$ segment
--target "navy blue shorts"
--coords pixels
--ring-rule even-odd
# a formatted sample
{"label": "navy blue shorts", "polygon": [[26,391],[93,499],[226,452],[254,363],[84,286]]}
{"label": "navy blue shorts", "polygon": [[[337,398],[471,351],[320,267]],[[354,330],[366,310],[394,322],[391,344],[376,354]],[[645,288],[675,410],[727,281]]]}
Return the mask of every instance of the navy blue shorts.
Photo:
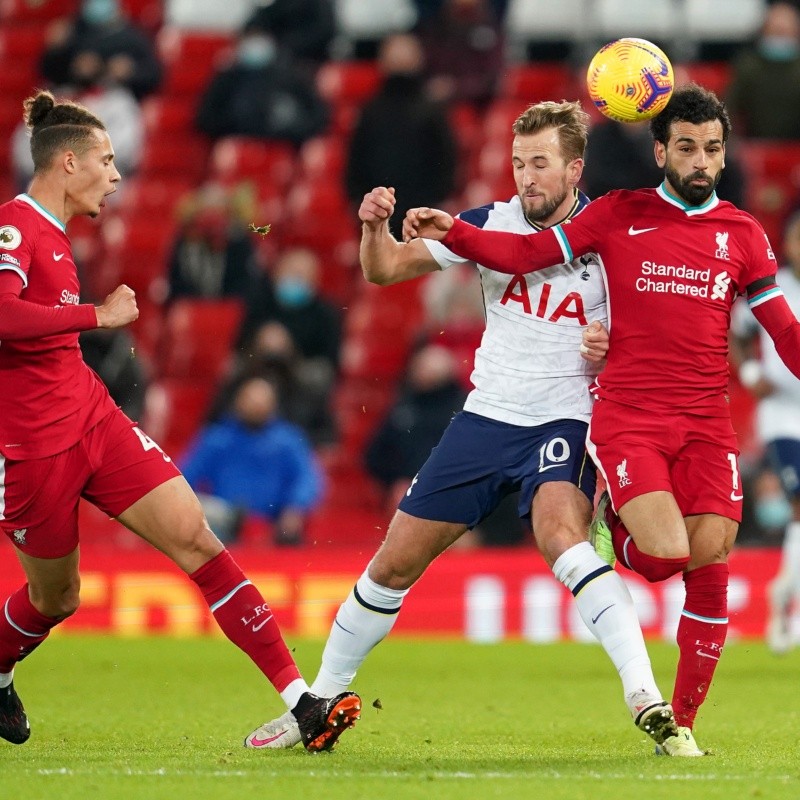
{"label": "navy blue shorts", "polygon": [[418,474],[398,507],[405,513],[424,519],[465,524],[472,528],[492,512],[506,495],[519,490],[519,515],[528,519],[534,495],[540,484],[551,481],[568,481],[578,487],[593,503],[596,481],[595,468],[585,451],[587,424],[574,420],[560,420],[535,427],[518,426],[493,420],[463,410],[455,416]]}
{"label": "navy blue shorts", "polygon": [[791,498],[800,498],[800,441],[793,439],[779,439],[769,442],[766,448],[766,454],[772,469],[776,472],[787,495]]}

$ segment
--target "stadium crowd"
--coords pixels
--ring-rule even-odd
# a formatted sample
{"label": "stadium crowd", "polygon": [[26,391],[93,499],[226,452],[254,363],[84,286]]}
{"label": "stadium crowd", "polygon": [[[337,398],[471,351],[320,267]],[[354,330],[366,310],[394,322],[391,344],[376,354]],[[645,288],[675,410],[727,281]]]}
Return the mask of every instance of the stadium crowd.
{"label": "stadium crowd", "polygon": [[[441,274],[387,289],[364,282],[358,263],[358,202],[373,185],[396,185],[401,205],[439,205],[453,212],[516,193],[507,161],[512,122],[531,102],[580,98],[593,119],[583,188],[592,196],[615,186],[655,185],[646,133],[608,121],[592,110],[582,79],[587,53],[618,35],[645,35],[672,53],[681,80],[695,80],[727,99],[740,133],[730,146],[728,172],[719,192],[757,216],[783,260],[784,226],[800,203],[800,122],[790,114],[800,106],[784,95],[800,86],[800,9],[795,2],[728,0],[724,18],[698,13],[693,2],[679,3],[692,23],[687,29],[660,12],[671,3],[651,2],[642,19],[624,3],[542,3],[531,0],[238,0],[224,4],[175,0],[13,0],[0,10],[0,63],[7,77],[0,120],[8,147],[0,161],[0,185],[10,199],[30,178],[20,121],[21,101],[39,85],[78,99],[108,119],[125,179],[106,214],[96,221],[77,219],[69,226],[87,297],[99,298],[123,281],[136,291],[141,316],[121,345],[85,340],[85,353],[111,384],[121,375],[116,401],[139,412],[145,429],[169,451],[180,457],[205,424],[217,424],[230,398],[247,379],[265,378],[276,391],[280,414],[314,444],[326,487],[310,518],[385,518],[399,481],[413,477],[414,464],[387,473],[387,458],[376,455],[391,436],[403,445],[397,413],[413,414],[413,430],[427,430],[434,442],[448,418],[439,392],[412,390],[420,354],[441,347],[450,354],[447,385],[455,398],[468,384],[468,368],[482,328],[474,274]],[[731,404],[742,447],[742,470],[749,489],[740,541],[775,541],[793,515],[765,512],[773,496],[749,378],[732,369]],[[604,153],[622,140],[631,162],[612,166]],[[249,224],[272,227],[268,235],[248,231]],[[483,542],[501,541],[488,525]],[[119,133],[113,129],[112,108],[119,110]],[[405,458],[425,460],[410,447]]]}

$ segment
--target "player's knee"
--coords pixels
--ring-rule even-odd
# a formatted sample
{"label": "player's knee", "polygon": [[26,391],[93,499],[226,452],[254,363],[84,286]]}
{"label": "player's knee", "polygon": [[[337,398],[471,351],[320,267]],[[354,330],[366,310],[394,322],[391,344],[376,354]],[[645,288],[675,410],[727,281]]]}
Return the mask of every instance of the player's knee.
{"label": "player's knee", "polygon": [[689,564],[690,559],[688,554],[673,558],[662,558],[654,556],[649,556],[643,559],[639,569],[636,570],[649,582],[654,583],[666,580],[674,575],[684,572]]}
{"label": "player's knee", "polygon": [[78,609],[80,605],[80,584],[77,582],[65,587],[60,591],[56,592],[38,593],[34,590],[31,591],[31,601],[36,610],[44,616],[61,621],[73,615]]}
{"label": "player's knee", "polygon": [[368,573],[371,580],[383,587],[397,590],[408,589],[412,586],[425,570],[427,563],[412,562],[407,559],[394,559],[379,552],[370,564]]}

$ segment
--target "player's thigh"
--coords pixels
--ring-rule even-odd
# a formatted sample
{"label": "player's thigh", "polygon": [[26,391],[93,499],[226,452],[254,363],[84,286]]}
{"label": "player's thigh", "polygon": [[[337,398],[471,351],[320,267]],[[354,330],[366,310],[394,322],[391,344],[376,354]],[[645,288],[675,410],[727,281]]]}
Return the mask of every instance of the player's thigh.
{"label": "player's thigh", "polygon": [[82,489],[92,469],[81,442],[66,451],[44,458],[21,461],[6,460],[0,455],[0,529],[20,552],[32,557],[44,559],[58,559],[71,553],[78,547],[78,507]]}
{"label": "player's thigh", "polygon": [[409,588],[423,573],[429,564],[460,537],[467,529],[467,524],[438,521],[419,518],[398,510],[392,520],[385,539],[370,563],[368,570],[370,578],[380,585],[395,589]]}
{"label": "player's thigh", "polygon": [[675,497],[684,517],[710,514],[741,522],[743,493],[738,461],[739,452],[736,437],[729,419],[723,418],[705,418],[695,419],[688,417],[682,422],[686,427],[684,435],[685,441],[671,471]]}
{"label": "player's thigh", "polygon": [[718,563],[725,563],[730,552],[735,542],[739,524],[736,520],[715,514],[702,514],[687,517],[685,521],[688,533],[690,545],[690,562],[688,566],[689,570],[709,564]]}
{"label": "player's thigh", "polygon": [[638,495],[623,505],[618,512],[621,519],[638,549],[644,553],[660,558],[684,558],[689,555],[690,549],[688,535],[682,514],[674,496],[669,492],[657,491]]}
{"label": "player's thigh", "polygon": [[223,546],[208,526],[198,499],[181,474],[159,485],[117,516],[118,521],[166,555],[188,574],[198,569],[223,550]]}
{"label": "player's thigh", "polygon": [[222,550],[222,546],[208,527],[199,501],[169,456],[133,422],[120,412],[104,420],[92,446],[91,454],[97,466],[85,486],[83,496],[98,507],[163,552],[187,572],[192,572]]}
{"label": "player's thigh", "polygon": [[79,565],[79,550],[77,546],[71,553],[59,558],[41,558],[30,555],[15,547],[16,553],[26,577],[30,599],[35,608],[45,616],[58,619],[65,618],[77,610],[79,603],[80,586]]}
{"label": "player's thigh", "polygon": [[535,540],[540,551],[550,567],[568,548],[588,540],[588,527],[591,519],[592,505],[587,495],[575,484],[564,481],[554,481],[542,484],[538,489],[532,502],[531,519]]}

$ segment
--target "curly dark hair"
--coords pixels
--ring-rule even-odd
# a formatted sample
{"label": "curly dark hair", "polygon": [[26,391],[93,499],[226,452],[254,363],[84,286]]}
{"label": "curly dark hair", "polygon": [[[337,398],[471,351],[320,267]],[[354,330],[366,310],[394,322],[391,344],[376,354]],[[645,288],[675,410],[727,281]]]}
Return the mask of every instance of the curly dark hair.
{"label": "curly dark hair", "polygon": [[31,131],[31,152],[34,164],[34,171],[38,172],[47,168],[57,152],[70,149],[79,154],[87,151],[95,142],[91,129],[106,130],[104,124],[88,110],[79,104],[68,101],[57,101],[50,92],[42,90],[23,101],[25,123]]}
{"label": "curly dark hair", "polygon": [[693,82],[676,88],[664,110],[650,121],[650,131],[654,140],[666,145],[670,136],[670,128],[673,122],[680,121],[698,124],[715,120],[719,120],[722,126],[723,136],[723,143],[727,142],[731,129],[731,121],[724,103],[711,91]]}

